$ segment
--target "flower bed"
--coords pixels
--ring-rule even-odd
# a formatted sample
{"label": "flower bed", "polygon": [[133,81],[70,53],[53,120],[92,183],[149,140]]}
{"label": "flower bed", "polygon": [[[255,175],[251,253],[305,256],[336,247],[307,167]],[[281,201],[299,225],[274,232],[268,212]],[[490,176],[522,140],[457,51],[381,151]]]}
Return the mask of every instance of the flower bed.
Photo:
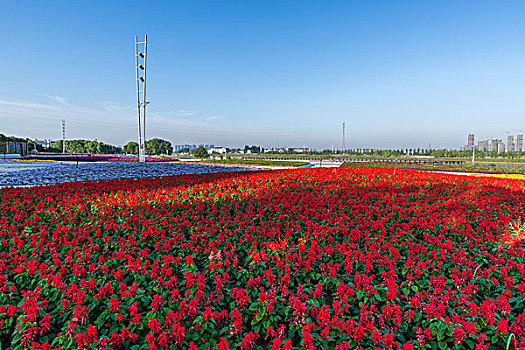
{"label": "flower bed", "polygon": [[[138,162],[139,158],[135,156],[123,156],[109,155],[99,154],[91,155],[48,155],[28,156],[21,158],[24,160],[41,160],[62,161],[95,162]],[[179,159],[172,158],[152,157],[146,157],[146,162],[165,162],[178,161]]]}
{"label": "flower bed", "polygon": [[525,180],[525,174],[482,174],[480,175],[475,175],[478,176],[489,177],[493,177],[509,179],[516,179]]}
{"label": "flower bed", "polygon": [[525,174],[525,167],[522,163],[513,165],[507,165],[488,163],[476,163],[472,165],[469,163],[462,165],[447,164],[443,162],[437,162],[433,164],[425,163],[397,162],[389,161],[391,162],[383,161],[371,161],[369,162],[346,162],[341,165],[343,167],[366,167],[389,168],[397,168],[419,170],[441,171],[450,172],[484,173],[489,173],[506,175],[513,174]]}
{"label": "flower bed", "polygon": [[6,162],[0,162],[0,187],[5,186],[30,186],[68,182],[85,181],[96,181],[113,179],[153,177],[171,175],[225,172],[230,171],[235,171],[250,170],[250,168],[238,166],[206,165],[207,164],[173,162],[154,162],[150,163],[128,162],[112,162],[104,163],[94,162],[80,163],[79,165],[54,162],[42,164],[44,162],[16,162],[20,164],[6,164]]}
{"label": "flower bed", "polygon": [[63,184],[27,189],[14,188],[0,189],[0,337],[2,348],[69,349],[164,349],[171,348],[204,349],[422,349],[505,349],[525,346],[525,243],[511,233],[524,218],[525,188],[524,181],[436,174],[398,169],[394,178],[391,169],[348,168],[338,169],[321,168],[304,170],[210,174]]}

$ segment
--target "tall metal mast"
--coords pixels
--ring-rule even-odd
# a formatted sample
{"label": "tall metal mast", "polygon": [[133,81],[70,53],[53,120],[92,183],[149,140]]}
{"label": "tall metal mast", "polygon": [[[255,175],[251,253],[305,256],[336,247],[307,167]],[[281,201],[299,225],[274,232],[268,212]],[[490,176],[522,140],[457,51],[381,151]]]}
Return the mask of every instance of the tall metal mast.
{"label": "tall metal mast", "polygon": [[[146,66],[147,56],[147,36],[146,34],[143,42],[138,42],[137,36],[135,36],[136,79],[137,85],[137,101],[138,123],[138,135],[139,157],[139,162],[145,162],[145,147],[146,141],[145,135],[146,107],[149,102],[146,101],[146,72],[147,64]],[[139,51],[139,47],[141,44],[143,48],[143,51]],[[139,75],[141,70],[143,71],[143,76]]]}
{"label": "tall metal mast", "polygon": [[345,138],[345,122],[343,122],[342,127],[342,153],[344,154],[346,149]]}

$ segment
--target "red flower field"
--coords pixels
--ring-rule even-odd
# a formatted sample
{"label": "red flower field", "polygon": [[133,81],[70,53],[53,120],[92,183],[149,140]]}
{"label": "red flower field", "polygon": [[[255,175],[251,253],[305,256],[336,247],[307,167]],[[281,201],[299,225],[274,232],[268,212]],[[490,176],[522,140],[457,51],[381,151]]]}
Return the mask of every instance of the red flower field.
{"label": "red flower field", "polygon": [[522,223],[525,217],[525,181],[448,175],[402,170],[359,168],[330,169],[322,168],[265,172],[231,173],[61,184],[27,189],[11,188],[0,190],[0,349],[236,349],[525,349],[525,245]]}

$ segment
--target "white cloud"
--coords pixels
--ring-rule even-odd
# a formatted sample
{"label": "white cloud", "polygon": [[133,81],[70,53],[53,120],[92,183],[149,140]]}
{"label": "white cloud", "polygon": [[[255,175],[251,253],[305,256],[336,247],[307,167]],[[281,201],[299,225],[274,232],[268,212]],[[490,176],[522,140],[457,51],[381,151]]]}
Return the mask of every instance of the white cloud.
{"label": "white cloud", "polygon": [[68,105],[66,98],[60,96],[47,94],[42,94],[42,96],[43,96],[50,100],[59,104],[66,105]]}
{"label": "white cloud", "polygon": [[125,106],[115,102],[111,101],[106,101],[102,103],[102,107],[105,111],[113,113],[129,113],[134,110],[136,110],[136,107],[132,106]]}
{"label": "white cloud", "polygon": [[[66,119],[66,138],[95,139],[117,145],[122,145],[137,138],[137,105],[125,105],[112,101],[105,101],[97,105],[88,107],[75,104],[60,96],[42,95],[46,98],[37,101],[27,100],[0,99],[0,133],[23,137],[61,139],[61,119]],[[318,147],[332,140],[340,143],[340,125],[311,128],[290,126],[286,128],[272,127],[264,127],[247,119],[236,123],[223,116],[182,109],[177,109],[170,111],[159,111],[149,104],[147,113],[146,138],[160,137],[169,140],[174,144],[191,144],[208,143],[227,146],[242,146],[246,144],[259,144],[263,146],[300,146],[304,145]]]}
{"label": "white cloud", "polygon": [[[61,137],[61,119],[66,119],[67,138],[81,138],[102,140],[115,144],[121,144],[136,138],[137,122],[136,106],[130,105],[123,105],[113,101],[104,101],[97,106],[87,107],[70,103],[65,97],[45,94],[41,94],[45,99],[37,101],[26,100],[0,99],[0,119],[2,119],[2,132],[12,135],[35,138],[47,138],[56,139]],[[223,117],[209,116],[195,112],[182,109],[173,111],[157,111],[149,107],[147,115],[146,126],[147,134],[151,137],[157,136],[169,139],[178,138],[182,140],[181,135],[194,140],[200,139],[204,142],[209,135],[213,135],[218,126],[217,122],[222,121]]]}

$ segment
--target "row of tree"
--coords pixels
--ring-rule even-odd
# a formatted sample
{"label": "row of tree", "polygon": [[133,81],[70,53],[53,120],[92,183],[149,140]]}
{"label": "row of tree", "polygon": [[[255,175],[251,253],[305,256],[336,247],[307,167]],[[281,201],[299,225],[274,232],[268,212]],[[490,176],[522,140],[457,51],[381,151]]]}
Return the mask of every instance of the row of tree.
{"label": "row of tree", "polygon": [[177,153],[182,154],[191,154],[196,157],[199,158],[208,158],[209,156],[209,154],[205,147],[200,146],[200,147],[193,149],[190,150],[190,149],[186,147],[178,150]]}
{"label": "row of tree", "polygon": [[[114,154],[122,154],[122,148],[115,146],[103,143],[96,140],[87,140],[80,139],[76,140],[65,140],[65,147],[66,153],[79,154],[91,154],[95,153]],[[63,140],[59,140],[46,150],[49,152],[61,153],[63,149]]]}
{"label": "row of tree", "polygon": [[[117,154],[122,153],[122,149],[119,147],[107,144],[93,140],[94,141],[79,139],[77,140],[65,140],[65,148],[67,153],[73,153],[77,154],[82,153],[96,153]],[[34,140],[8,136],[0,133],[0,141],[6,141],[27,142],[29,151],[35,150],[41,152],[46,152],[61,153],[63,149],[63,141],[59,140],[47,149],[41,145],[36,143]]]}
{"label": "row of tree", "polygon": [[9,136],[3,135],[5,134],[0,134],[0,141],[8,141],[23,142],[27,141],[26,139],[15,137]]}
{"label": "row of tree", "polygon": [[[112,154],[120,154],[124,153],[129,154],[138,154],[138,144],[135,142],[130,142],[123,147],[119,147],[94,140],[87,140],[80,139],[76,140],[65,140],[65,147],[66,153],[79,154],[93,154],[97,153]],[[162,139],[156,138],[146,141],[146,154],[151,155],[172,154],[173,149],[170,142]],[[63,147],[63,141],[61,140],[56,141],[53,145],[46,149],[33,141],[28,139],[9,138],[4,135],[0,134],[0,140],[21,141],[27,141],[29,144],[29,149],[43,152],[62,153]]]}
{"label": "row of tree", "polygon": [[[156,138],[146,141],[145,153],[148,155],[171,155],[173,152],[173,148],[170,141]],[[129,154],[139,154],[139,147],[137,142],[128,142],[122,149],[124,153]]]}
{"label": "row of tree", "polygon": [[[292,148],[288,148],[283,151],[275,151],[269,153],[280,154],[299,154],[322,155],[338,154],[353,155],[361,155],[387,157],[406,156],[431,156],[441,158],[467,158],[472,157],[472,151],[467,151],[443,149],[422,149],[418,148],[414,149],[379,149],[357,150],[346,150],[343,152],[340,150],[333,150],[328,149],[321,151],[311,151],[306,153],[302,152],[297,152]],[[475,155],[476,158],[503,158],[516,159],[525,156],[525,152],[486,152],[476,150]],[[253,153],[259,153],[255,147],[256,146],[245,146],[245,151],[249,150]]]}

